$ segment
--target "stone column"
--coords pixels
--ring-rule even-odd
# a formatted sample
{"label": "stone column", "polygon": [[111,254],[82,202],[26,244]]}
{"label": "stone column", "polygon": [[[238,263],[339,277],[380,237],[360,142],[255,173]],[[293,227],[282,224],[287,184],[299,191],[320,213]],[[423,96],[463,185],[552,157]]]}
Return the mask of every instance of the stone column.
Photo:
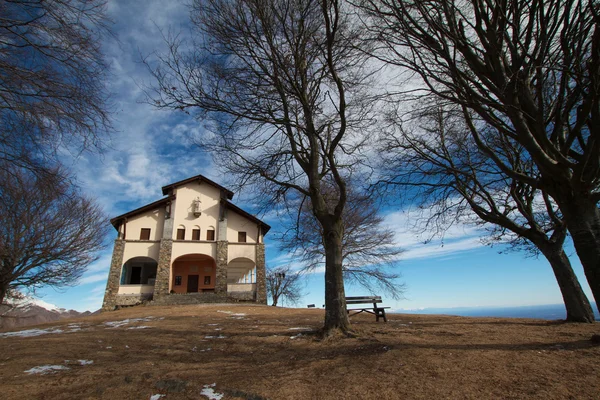
{"label": "stone column", "polygon": [[169,286],[171,267],[171,262],[173,239],[162,238],[160,244],[159,255],[153,298],[156,299],[159,297],[164,296],[169,294]]}
{"label": "stone column", "polygon": [[257,289],[256,298],[256,302],[262,304],[267,304],[266,279],[265,254],[265,247],[263,243],[256,243],[256,285]]}
{"label": "stone column", "polygon": [[114,248],[111,263],[102,309],[106,311],[113,310],[117,304],[116,303],[116,299],[118,294],[123,263],[125,240],[121,239],[115,239]]}
{"label": "stone column", "polygon": [[172,215],[174,215],[173,202],[171,205],[171,213],[168,218],[165,218],[163,228],[163,237],[160,242],[156,279],[155,282],[153,299],[157,299],[159,297],[169,295],[169,286],[171,271],[171,262],[173,241],[172,237],[173,233],[173,220]]}
{"label": "stone column", "polygon": [[216,274],[215,289],[215,293],[227,294],[227,271],[228,249],[228,242],[219,240],[216,244],[217,247],[216,252]]}

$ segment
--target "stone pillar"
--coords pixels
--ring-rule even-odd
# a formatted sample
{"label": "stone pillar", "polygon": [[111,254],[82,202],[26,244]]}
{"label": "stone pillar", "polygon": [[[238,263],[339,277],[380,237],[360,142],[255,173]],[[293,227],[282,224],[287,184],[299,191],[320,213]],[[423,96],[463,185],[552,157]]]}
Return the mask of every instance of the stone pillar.
{"label": "stone pillar", "polygon": [[114,248],[111,263],[102,309],[106,311],[114,310],[116,303],[116,299],[118,294],[123,263],[125,240],[121,239],[115,239]]}
{"label": "stone pillar", "polygon": [[154,289],[154,300],[158,297],[169,295],[169,286],[171,267],[171,261],[173,240],[169,238],[170,239],[162,238],[160,244],[157,271]]}
{"label": "stone pillar", "polygon": [[266,279],[265,254],[265,247],[263,243],[256,243],[256,285],[257,289],[256,298],[256,302],[262,304],[267,304]]}
{"label": "stone pillar", "polygon": [[228,249],[228,242],[219,240],[216,244],[217,247],[216,252],[216,270],[215,293],[227,294],[227,271]]}
{"label": "stone pillar", "polygon": [[173,240],[172,236],[173,234],[173,220],[172,216],[174,213],[174,201],[171,204],[171,210],[170,214],[166,216],[163,226],[163,236],[160,243],[156,279],[154,289],[153,299],[157,299],[159,297],[169,295],[169,286],[171,271],[171,263]]}

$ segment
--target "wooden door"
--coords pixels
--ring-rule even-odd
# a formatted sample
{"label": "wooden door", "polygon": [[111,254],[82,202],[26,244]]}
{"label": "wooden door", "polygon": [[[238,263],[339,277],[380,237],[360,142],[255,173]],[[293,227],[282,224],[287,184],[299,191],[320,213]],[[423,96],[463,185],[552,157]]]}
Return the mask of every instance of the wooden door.
{"label": "wooden door", "polygon": [[187,291],[188,293],[193,292],[198,292],[199,275],[188,275],[187,284]]}

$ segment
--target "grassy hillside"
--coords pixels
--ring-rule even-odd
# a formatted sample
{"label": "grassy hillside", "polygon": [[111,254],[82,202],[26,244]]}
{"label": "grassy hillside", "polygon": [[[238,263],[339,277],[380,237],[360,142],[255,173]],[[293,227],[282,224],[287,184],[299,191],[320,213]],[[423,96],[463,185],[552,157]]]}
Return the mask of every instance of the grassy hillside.
{"label": "grassy hillside", "polygon": [[418,315],[391,315],[388,323],[376,323],[372,315],[353,317],[354,326],[360,335],[356,338],[333,338],[320,342],[312,332],[321,326],[323,310],[289,309],[255,306],[212,305],[203,306],[138,307],[52,324],[41,325],[20,334],[0,334],[0,391],[2,399],[151,399],[204,399],[208,398],[239,399],[378,399],[487,398],[600,399],[600,347],[589,340],[592,335],[600,333],[600,324],[566,324],[537,320],[451,317]]}

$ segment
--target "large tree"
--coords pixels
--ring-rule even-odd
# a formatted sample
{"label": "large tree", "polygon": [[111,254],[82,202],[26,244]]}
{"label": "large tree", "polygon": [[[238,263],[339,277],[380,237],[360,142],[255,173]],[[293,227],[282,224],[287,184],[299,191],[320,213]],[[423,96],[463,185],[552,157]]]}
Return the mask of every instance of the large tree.
{"label": "large tree", "polygon": [[55,159],[56,151],[66,149],[76,152],[100,147],[105,134],[110,130],[107,93],[105,85],[106,67],[101,49],[101,37],[106,33],[105,4],[104,0],[38,0],[18,1],[0,0],[0,160],[32,169],[42,172],[49,159]]}
{"label": "large tree", "polygon": [[[170,41],[170,52],[155,66],[148,61],[157,83],[150,100],[158,107],[195,112],[198,117],[206,117],[206,128],[213,133],[200,140],[202,145],[213,152],[219,165],[274,204],[299,204],[301,196],[310,198],[313,213],[322,228],[322,238],[325,250],[325,312],[324,335],[336,330],[349,332],[350,325],[346,310],[342,263],[343,214],[347,200],[346,181],[360,173],[361,150],[368,137],[375,100],[368,94],[372,84],[364,49],[358,48],[360,33],[345,4],[336,0],[195,0],[191,7],[193,27],[201,35],[192,45],[176,40]],[[336,198],[328,202],[325,198],[324,180],[336,187]]]}
{"label": "large tree", "polygon": [[[372,196],[352,188],[354,184],[349,184],[347,204],[342,214],[343,225],[342,250],[343,270],[345,282],[353,282],[372,292],[382,290],[396,299],[401,298],[405,286],[396,280],[401,276],[393,270],[399,260],[402,250],[397,244],[394,231],[384,224],[384,218],[380,215],[379,202]],[[280,250],[290,253],[298,257],[296,261],[302,264],[307,271],[312,271],[325,265],[325,251],[321,226],[312,213],[312,207],[308,198],[294,215],[289,216],[288,228],[280,237]],[[325,197],[326,201],[338,198],[337,194],[331,193]]]}
{"label": "large tree", "polygon": [[[419,1],[391,0],[357,0],[366,12],[366,22],[379,46],[376,56],[388,63],[408,69],[422,80],[411,88],[422,86],[424,93],[432,93],[460,107],[471,135],[479,148],[508,177],[550,195],[559,207],[597,303],[600,299],[600,189],[600,5],[594,0],[472,0],[468,1],[440,0]],[[495,153],[494,143],[510,141],[521,146],[538,171],[536,175],[525,174]]]}
{"label": "large tree", "polygon": [[[408,123],[402,124],[396,133],[386,137],[383,142],[384,158],[382,167],[387,185],[397,186],[404,194],[411,193],[413,199],[428,210],[428,226],[444,227],[458,220],[480,226],[488,235],[485,240],[491,244],[499,242],[507,243],[515,250],[524,250],[536,256],[541,253],[550,263],[560,289],[567,312],[566,320],[574,322],[594,322],[594,314],[573,270],[563,247],[568,232],[561,213],[548,195],[520,181],[511,178],[502,172],[494,162],[481,152],[470,135],[461,111],[440,102],[434,102],[431,108],[416,112],[414,124]],[[534,165],[519,146],[509,141],[494,143],[495,154],[524,174],[534,176],[538,173]]]}
{"label": "large tree", "polygon": [[97,259],[98,251],[104,248],[104,240],[109,225],[103,212],[94,202],[77,192],[61,170],[53,169],[42,176],[23,168],[18,168],[13,165],[2,165],[0,169],[0,235],[0,305],[8,292],[21,289],[32,291],[44,286],[62,287],[75,284],[90,263]]}

